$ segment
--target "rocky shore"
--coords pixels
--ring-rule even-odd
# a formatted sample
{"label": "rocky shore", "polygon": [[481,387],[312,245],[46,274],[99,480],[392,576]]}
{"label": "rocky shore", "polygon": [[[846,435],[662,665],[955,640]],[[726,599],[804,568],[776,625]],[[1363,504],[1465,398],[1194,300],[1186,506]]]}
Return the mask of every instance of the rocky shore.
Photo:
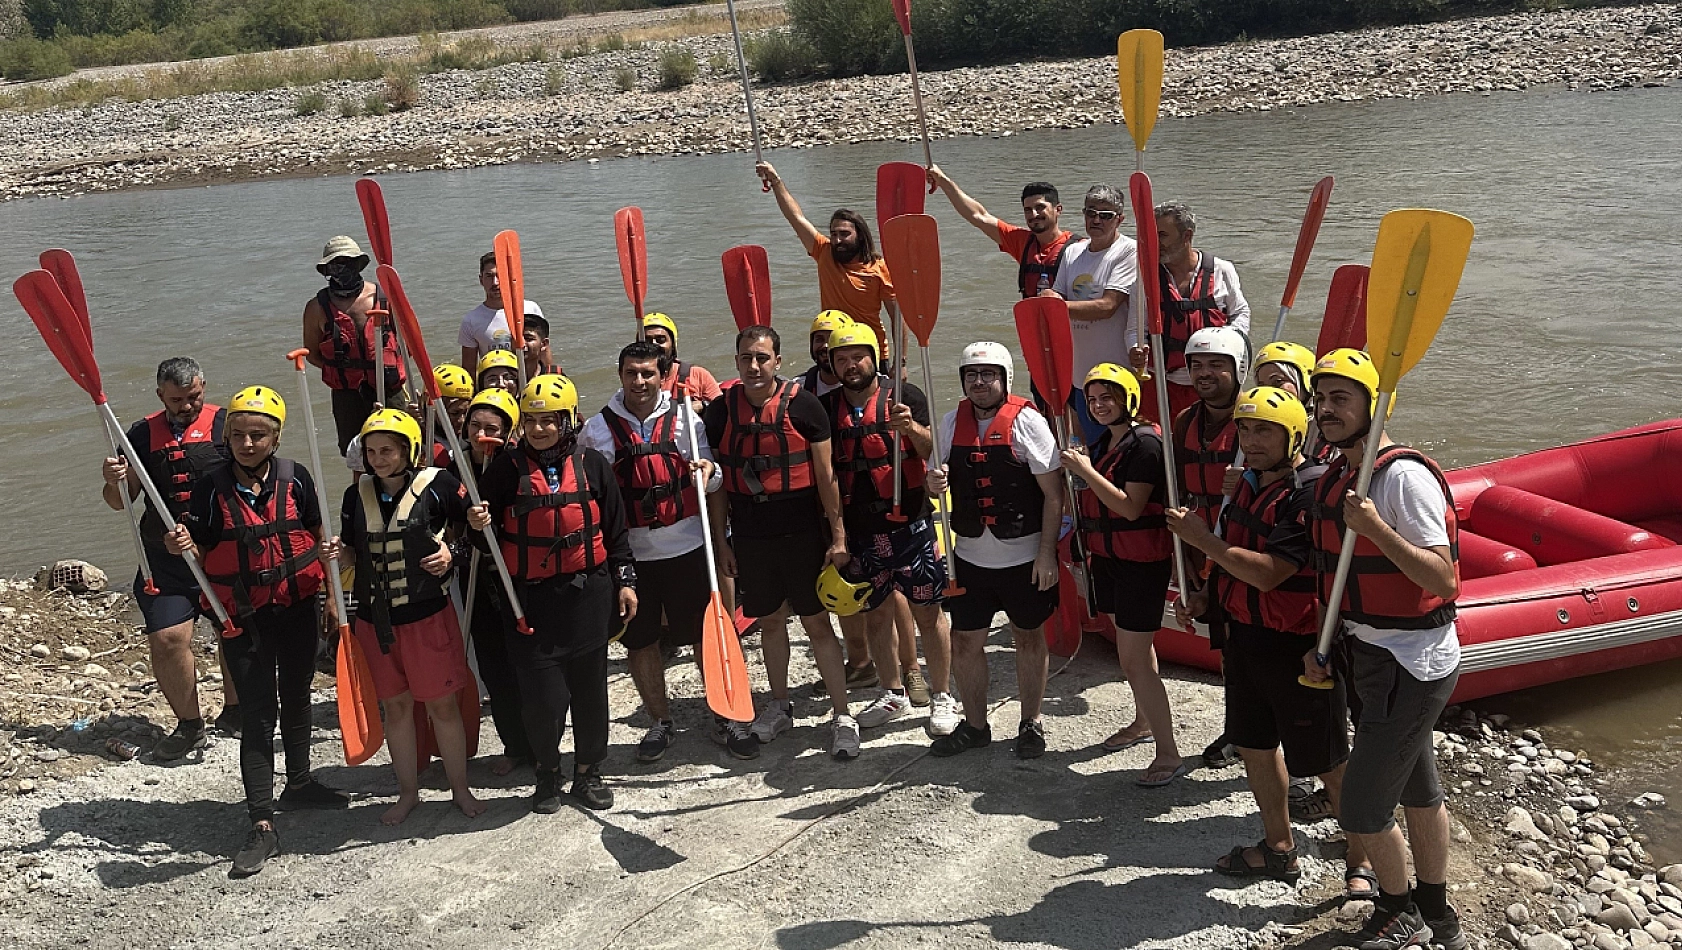
{"label": "rocky shore", "polygon": [[[362,174],[524,162],[599,160],[628,155],[693,155],[747,150],[750,144],[727,33],[672,41],[691,50],[701,65],[698,82],[676,91],[656,91],[657,60],[666,44],[423,77],[417,107],[381,116],[339,117],[332,104],[379,94],[380,81],[323,83],[317,87],[133,102],[113,100],[87,108],[0,112],[0,199],[293,175]],[[1168,51],[1162,113],[1166,116],[1292,108],[1323,102],[1510,91],[1555,84],[1585,92],[1668,84],[1682,76],[1682,14],[1674,3],[1537,13]],[[1113,60],[1099,57],[929,72],[923,79],[934,136],[1007,136],[1037,128],[1072,128],[1119,122]],[[879,76],[755,88],[765,145],[774,148],[910,138],[916,133],[906,76]],[[313,115],[298,115],[298,98],[319,91],[329,108]],[[637,75],[634,91],[619,93],[615,73],[628,67]],[[498,41],[512,42],[518,28],[503,27]]]}

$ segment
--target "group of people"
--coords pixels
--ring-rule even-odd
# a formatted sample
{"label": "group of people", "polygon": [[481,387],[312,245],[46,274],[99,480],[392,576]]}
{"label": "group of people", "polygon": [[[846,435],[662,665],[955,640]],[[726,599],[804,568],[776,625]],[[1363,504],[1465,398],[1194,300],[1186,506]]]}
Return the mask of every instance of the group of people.
{"label": "group of people", "polygon": [[[729,755],[748,760],[794,725],[789,619],[799,617],[821,678],[810,690],[832,707],[820,735],[835,759],[858,757],[862,733],[924,709],[932,753],[950,757],[989,746],[986,639],[1002,611],[1014,643],[1020,716],[1013,749],[1023,759],[1046,753],[1047,624],[1072,592],[1058,581],[1067,562],[1084,573],[1100,624],[1110,623],[1137,713],[1102,743],[1110,751],[1155,744],[1138,786],[1165,787],[1189,772],[1151,642],[1162,626],[1178,546],[1188,584],[1173,604],[1177,624],[1205,623],[1223,658],[1227,729],[1207,757],[1234,748],[1262,814],[1263,837],[1212,862],[1220,874],[1294,881],[1301,875],[1288,806],[1291,781],[1318,778],[1349,839],[1347,895],[1376,905],[1357,941],[1372,950],[1434,942],[1458,950],[1467,944],[1446,897],[1448,826],[1430,732],[1457,679],[1455,514],[1439,469],[1419,451],[1383,440],[1367,498],[1351,490],[1377,406],[1378,374],[1365,353],[1272,342],[1253,355],[1237,271],[1195,245],[1196,216],[1179,202],[1156,207],[1161,273],[1140,276],[1120,190],[1095,184],[1083,196],[1084,238],[1062,229],[1058,189],[1040,181],[1022,190],[1023,227],[996,218],[935,166],[927,174],[961,216],[1018,261],[1019,294],[1068,300],[1078,389],[1019,396],[1011,347],[983,339],[965,347],[955,369],[962,399],[935,425],[931,395],[904,380],[882,318],[896,319],[892,280],[863,217],[842,208],[819,230],[769,163],[757,168],[817,268],[821,309],[806,334],[811,366],[785,372],[782,335],[767,325],[740,330],[728,382],[678,357],[678,321],[654,312],[616,358],[620,387],[593,416],[553,357],[542,309],[527,301],[518,342],[502,309],[494,254],[479,261],[484,301],[461,322],[461,364],[437,367],[441,406],[423,410],[394,333],[379,348],[370,313],[386,306],[353,239],[332,238],[317,268],[328,282],[304,312],[304,341],[331,392],[338,442],[355,472],[333,532],[308,469],[276,455],[287,416],[284,400],[265,385],[241,389],[224,409],[204,402],[204,374],[191,359],[165,360],[157,376],[163,407],[129,436],[181,526],[167,534],[152,511],[142,525],[157,593],[135,582],[161,685],[181,723],[153,752],[178,759],[204,742],[188,647],[202,600],[182,557],[198,557],[239,632],[223,641],[225,708],[216,725],[237,732],[251,829],[233,869],[254,874],[277,850],[272,739],[278,717],[287,763],[282,804],[342,807],[348,796],[310,777],[308,703],[328,563],[354,567],[354,635],[373,677],[400,793],[382,820],[400,823],[419,802],[417,773],[436,749],[462,812],[480,813],[465,768],[478,731],[469,641],[505,754],[492,768],[534,767],[533,811],[608,807],[608,644],[620,642],[649,723],[634,758],[654,764],[680,739],[664,674],[670,650],[699,643],[712,592],[706,554],[711,539],[720,589],[743,630],[757,623],[769,691],[746,723],[713,716],[711,736]],[[1151,356],[1133,305],[1141,279],[1160,281],[1169,387],[1166,413],[1137,377]],[[107,504],[140,494],[125,458],[104,461]],[[1326,603],[1347,528],[1358,538],[1342,602]],[[1331,659],[1315,654],[1319,616],[1335,605],[1343,621]],[[571,781],[563,793],[560,741],[569,714],[575,734]],[[953,537],[940,538],[933,507],[944,497]],[[1180,507],[1168,505],[1169,472],[1177,475]],[[1085,438],[1059,438],[1064,418]]]}

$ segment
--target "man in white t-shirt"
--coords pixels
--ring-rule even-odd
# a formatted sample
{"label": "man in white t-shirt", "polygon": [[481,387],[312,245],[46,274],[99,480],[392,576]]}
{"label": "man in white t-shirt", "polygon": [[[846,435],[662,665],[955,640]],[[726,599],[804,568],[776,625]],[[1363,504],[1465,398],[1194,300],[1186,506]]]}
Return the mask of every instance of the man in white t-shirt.
{"label": "man in white t-shirt", "polygon": [[[1341,674],[1347,678],[1356,733],[1346,768],[1339,819],[1347,834],[1366,850],[1379,884],[1373,911],[1356,941],[1368,947],[1402,947],[1426,942],[1463,949],[1467,943],[1446,894],[1450,826],[1434,755],[1433,728],[1459,680],[1460,651],[1453,619],[1460,578],[1455,552],[1457,532],[1450,491],[1434,461],[1382,435],[1367,500],[1352,492],[1376,410],[1379,375],[1369,356],[1360,350],[1338,349],[1320,359],[1312,376],[1316,416],[1323,438],[1343,451],[1316,485],[1311,513],[1312,563],[1319,576],[1322,601],[1328,596],[1347,526],[1357,537],[1348,586],[1337,608],[1343,630]],[[1306,678],[1322,682],[1332,674],[1311,650],[1304,660]],[[1398,803],[1406,813],[1406,841],[1392,816]],[[1408,874],[1409,847],[1417,881],[1410,890]]]}
{"label": "man in white t-shirt", "polygon": [[1058,447],[1048,421],[1025,399],[1011,394],[1012,357],[999,343],[977,342],[964,349],[959,365],[965,398],[942,422],[936,457],[943,463],[927,472],[927,489],[938,496],[950,485],[957,581],[964,593],[946,598],[945,607],[952,617],[952,668],[966,719],[951,734],[935,738],[932,753],[947,756],[988,745],[986,639],[998,611],[1006,612],[1016,650],[1021,719],[1015,752],[1023,759],[1039,757],[1046,749],[1040,709],[1047,681],[1048,653],[1043,627],[1059,605],[1057,545],[1061,523],[1062,489]]}
{"label": "man in white t-shirt", "polygon": [[[479,264],[479,281],[484,294],[484,300],[463,316],[458,334],[458,343],[462,349],[461,366],[474,367],[485,353],[500,349],[512,351],[522,349],[513,340],[502,305],[495,252],[487,252],[481,256]],[[524,314],[543,317],[543,310],[530,299],[524,301]]]}
{"label": "man in white t-shirt", "polygon": [[[1126,331],[1130,313],[1129,296],[1137,280],[1136,241],[1121,233],[1126,199],[1121,191],[1106,183],[1089,187],[1084,199],[1083,216],[1088,240],[1069,242],[1064,249],[1054,283],[1039,296],[1056,296],[1068,301],[1073,349],[1072,379],[1082,379],[1093,366],[1106,362],[1123,363],[1126,352]],[[1104,430],[1087,414],[1084,398],[1071,393],[1068,401],[1076,408],[1087,442],[1094,442]]]}

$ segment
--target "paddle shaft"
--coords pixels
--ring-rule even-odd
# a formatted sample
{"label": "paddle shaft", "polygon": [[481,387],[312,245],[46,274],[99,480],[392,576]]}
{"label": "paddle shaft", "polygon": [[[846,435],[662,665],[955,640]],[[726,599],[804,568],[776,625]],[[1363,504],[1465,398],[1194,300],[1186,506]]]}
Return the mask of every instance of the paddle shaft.
{"label": "paddle shaft", "polygon": [[[943,504],[939,506],[939,519],[941,527],[941,535],[948,562],[948,578],[947,593],[952,594],[962,592],[956,574],[955,537],[950,524],[949,505]],[[927,345],[919,345],[925,386],[925,395],[932,400],[933,382],[929,353]],[[932,443],[937,454],[941,443],[940,414],[930,401],[930,412]],[[930,459],[930,465],[939,465],[939,459]]]}
{"label": "paddle shaft", "polygon": [[[1316,658],[1322,666],[1327,662],[1339,619],[1339,607],[1345,590],[1357,540],[1356,532],[1351,528],[1345,528],[1340,553],[1330,592],[1326,601],[1322,626],[1316,648]],[[1384,423],[1395,395],[1390,392],[1381,392],[1370,430],[1365,443],[1355,489],[1356,497],[1363,500],[1367,498],[1384,429]],[[1333,499],[1334,504],[1342,504],[1342,499]]]}
{"label": "paddle shaft", "polygon": [[[303,351],[295,351],[287,356],[294,362],[298,373],[301,399],[320,516],[324,535],[330,535],[330,502],[323,474],[323,465],[309,390],[308,375]],[[340,637],[351,635],[338,559],[335,557],[329,560],[327,572]],[[379,369],[383,372],[383,364]]]}
{"label": "paddle shaft", "polygon": [[[1067,467],[1062,467],[1062,474],[1071,520],[1072,547],[1081,562],[1087,578],[1085,598],[1089,616],[1095,618],[1099,616],[1096,600],[1096,592],[1092,577],[1091,560],[1080,527],[1079,505],[1074,484],[1074,477]],[[1064,413],[1053,413],[1052,421],[1060,452],[1069,449],[1069,423]]]}
{"label": "paddle shaft", "polygon": [[[716,636],[722,638],[735,633],[734,625],[724,610],[720,593],[705,482],[705,479],[695,481],[694,488],[702,521],[704,556],[706,561],[710,590],[708,617],[714,620],[712,626],[716,627]],[[718,679],[725,693],[725,706],[733,708],[736,704],[734,681],[739,676],[745,681],[745,671],[730,670],[731,650],[722,648],[716,651],[721,664]],[[685,391],[673,396],[683,400],[691,461],[700,461],[698,437],[699,418],[694,411],[686,386]]]}
{"label": "paddle shaft", "polygon": [[[496,567],[516,620],[516,627],[522,633],[531,634],[524,610],[503,557],[492,525],[486,525],[482,532],[488,543],[489,553]],[[453,458],[468,459],[467,463],[458,465],[462,483],[467,491],[472,505],[477,506],[483,503],[478,488],[476,478],[472,475],[471,457],[465,454],[458,436],[451,427],[445,426],[443,430]]]}
{"label": "paddle shaft", "polygon": [[[891,334],[893,338],[893,352],[889,361],[894,383],[894,401],[898,401],[902,394],[901,389],[905,381],[902,362],[904,319],[896,306],[895,315],[891,322]],[[898,521],[906,520],[901,512],[902,500],[902,438],[895,432],[893,441],[892,474],[893,487],[892,510],[889,520]]]}
{"label": "paddle shaft", "polygon": [[[138,525],[135,521],[126,478],[118,487],[124,513],[129,522],[137,556],[138,564],[143,580],[145,593],[155,595],[159,592],[154,581],[153,574]],[[101,424],[106,430],[114,455],[120,454],[117,439],[102,413]]]}
{"label": "paddle shaft", "polygon": [[[750,127],[750,132],[756,165],[762,160],[762,148],[748,69],[734,4],[734,0],[726,0],[727,13],[730,21],[734,44]],[[762,190],[766,192],[770,190],[770,181],[762,181]]]}
{"label": "paddle shaft", "polygon": [[[370,310],[369,318],[374,321],[374,352],[372,373],[375,377],[376,402],[382,407],[386,407],[387,401],[384,355],[384,325],[381,314]],[[313,434],[314,429],[312,422],[310,427]]]}
{"label": "paddle shaft", "polygon": [[904,39],[915,107],[917,112],[926,167],[932,167],[933,162],[924,104],[920,89],[920,80],[915,58],[914,47],[911,33],[907,30],[904,34]]}
{"label": "paddle shaft", "polygon": [[[1167,372],[1162,337],[1160,333],[1150,333],[1149,337],[1153,360],[1156,365],[1155,386],[1157,393],[1160,414],[1165,416],[1169,403]],[[1169,508],[1180,509],[1179,490],[1179,476],[1173,450],[1172,422],[1168,419],[1163,428],[1167,449],[1164,454],[1165,462],[1166,488]],[[1173,535],[1173,552],[1177,589],[1182,597],[1189,595],[1186,557],[1182,541],[1178,535]]]}

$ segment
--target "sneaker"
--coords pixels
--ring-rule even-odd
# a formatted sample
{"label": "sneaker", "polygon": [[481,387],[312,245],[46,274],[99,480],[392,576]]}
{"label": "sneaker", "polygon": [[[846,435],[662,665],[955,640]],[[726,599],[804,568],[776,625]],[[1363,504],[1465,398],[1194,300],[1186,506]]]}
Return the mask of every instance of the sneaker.
{"label": "sneaker", "polygon": [[350,796],[344,792],[326,785],[307,774],[297,779],[289,778],[285,789],[279,797],[280,804],[292,807],[323,809],[333,809],[349,807]]}
{"label": "sneaker", "polygon": [[864,709],[857,718],[858,725],[865,728],[875,728],[902,717],[908,713],[911,707],[911,703],[906,694],[885,689],[881,695]]}
{"label": "sneaker", "polygon": [[530,809],[535,813],[544,814],[553,814],[558,812],[561,806],[559,771],[536,769],[536,783]]}
{"label": "sneaker", "polygon": [[[879,685],[880,680],[873,663],[867,662],[863,667],[855,667],[849,664],[845,666],[846,684],[848,690],[873,688]],[[827,687],[820,677],[813,685],[812,689],[815,696],[827,696]]]}
{"label": "sneaker", "polygon": [[913,668],[905,672],[904,683],[911,705],[920,708],[930,707],[932,701],[932,696],[927,682],[920,668]]}
{"label": "sneaker", "polygon": [[1039,721],[1024,721],[1020,725],[1015,748],[1016,754],[1020,759],[1030,759],[1040,757],[1046,750],[1046,741],[1043,723]]}
{"label": "sneaker", "polygon": [[179,760],[193,751],[203,749],[207,741],[202,720],[198,720],[196,725],[180,722],[173,732],[161,739],[155,746],[152,753],[154,759],[163,762]]}
{"label": "sneaker", "polygon": [[675,737],[675,724],[670,720],[661,720],[649,729],[639,743],[636,750],[636,760],[641,763],[653,763],[661,759]]}
{"label": "sneaker", "polygon": [[991,727],[977,728],[965,721],[961,721],[952,732],[936,738],[931,746],[930,752],[937,756],[955,756],[970,749],[985,747],[991,743]]}
{"label": "sneaker", "polygon": [[269,859],[279,854],[278,834],[272,827],[266,828],[252,826],[244,844],[233,860],[230,877],[246,877],[257,874]]}
{"label": "sneaker", "polygon": [[1363,929],[1354,937],[1360,950],[1402,950],[1409,947],[1426,947],[1433,936],[1432,930],[1425,922],[1417,909],[1412,907],[1398,912],[1388,911],[1376,904]]}
{"label": "sneaker", "polygon": [[1205,749],[1202,756],[1205,767],[1217,769],[1237,764],[1241,761],[1236,749],[1223,733]]}
{"label": "sneaker", "polygon": [[239,705],[226,706],[213,722],[214,727],[220,732],[227,736],[237,739],[242,737],[242,717]]}
{"label": "sneaker", "polygon": [[759,754],[759,740],[747,723],[742,723],[715,717],[712,737],[714,742],[724,747],[736,758],[746,760],[756,759]]}
{"label": "sneaker", "polygon": [[760,744],[770,743],[781,733],[792,728],[791,704],[773,699],[757,714],[751,725],[750,730]]}
{"label": "sneaker", "polygon": [[948,693],[939,693],[932,696],[926,731],[932,739],[952,734],[963,720],[956,700]]}
{"label": "sneaker", "polygon": [[849,760],[859,757],[860,743],[859,723],[852,716],[838,715],[831,720],[832,735],[830,749],[831,756],[838,760]]}
{"label": "sneaker", "polygon": [[1449,905],[1447,916],[1441,918],[1425,917],[1424,922],[1432,933],[1431,944],[1443,950],[1465,950],[1469,945],[1469,939],[1462,931],[1458,915],[1453,907]]}
{"label": "sneaker", "polygon": [[612,791],[605,787],[598,764],[587,767],[583,772],[576,772],[569,794],[583,806],[592,810],[605,810],[613,806],[614,798]]}

